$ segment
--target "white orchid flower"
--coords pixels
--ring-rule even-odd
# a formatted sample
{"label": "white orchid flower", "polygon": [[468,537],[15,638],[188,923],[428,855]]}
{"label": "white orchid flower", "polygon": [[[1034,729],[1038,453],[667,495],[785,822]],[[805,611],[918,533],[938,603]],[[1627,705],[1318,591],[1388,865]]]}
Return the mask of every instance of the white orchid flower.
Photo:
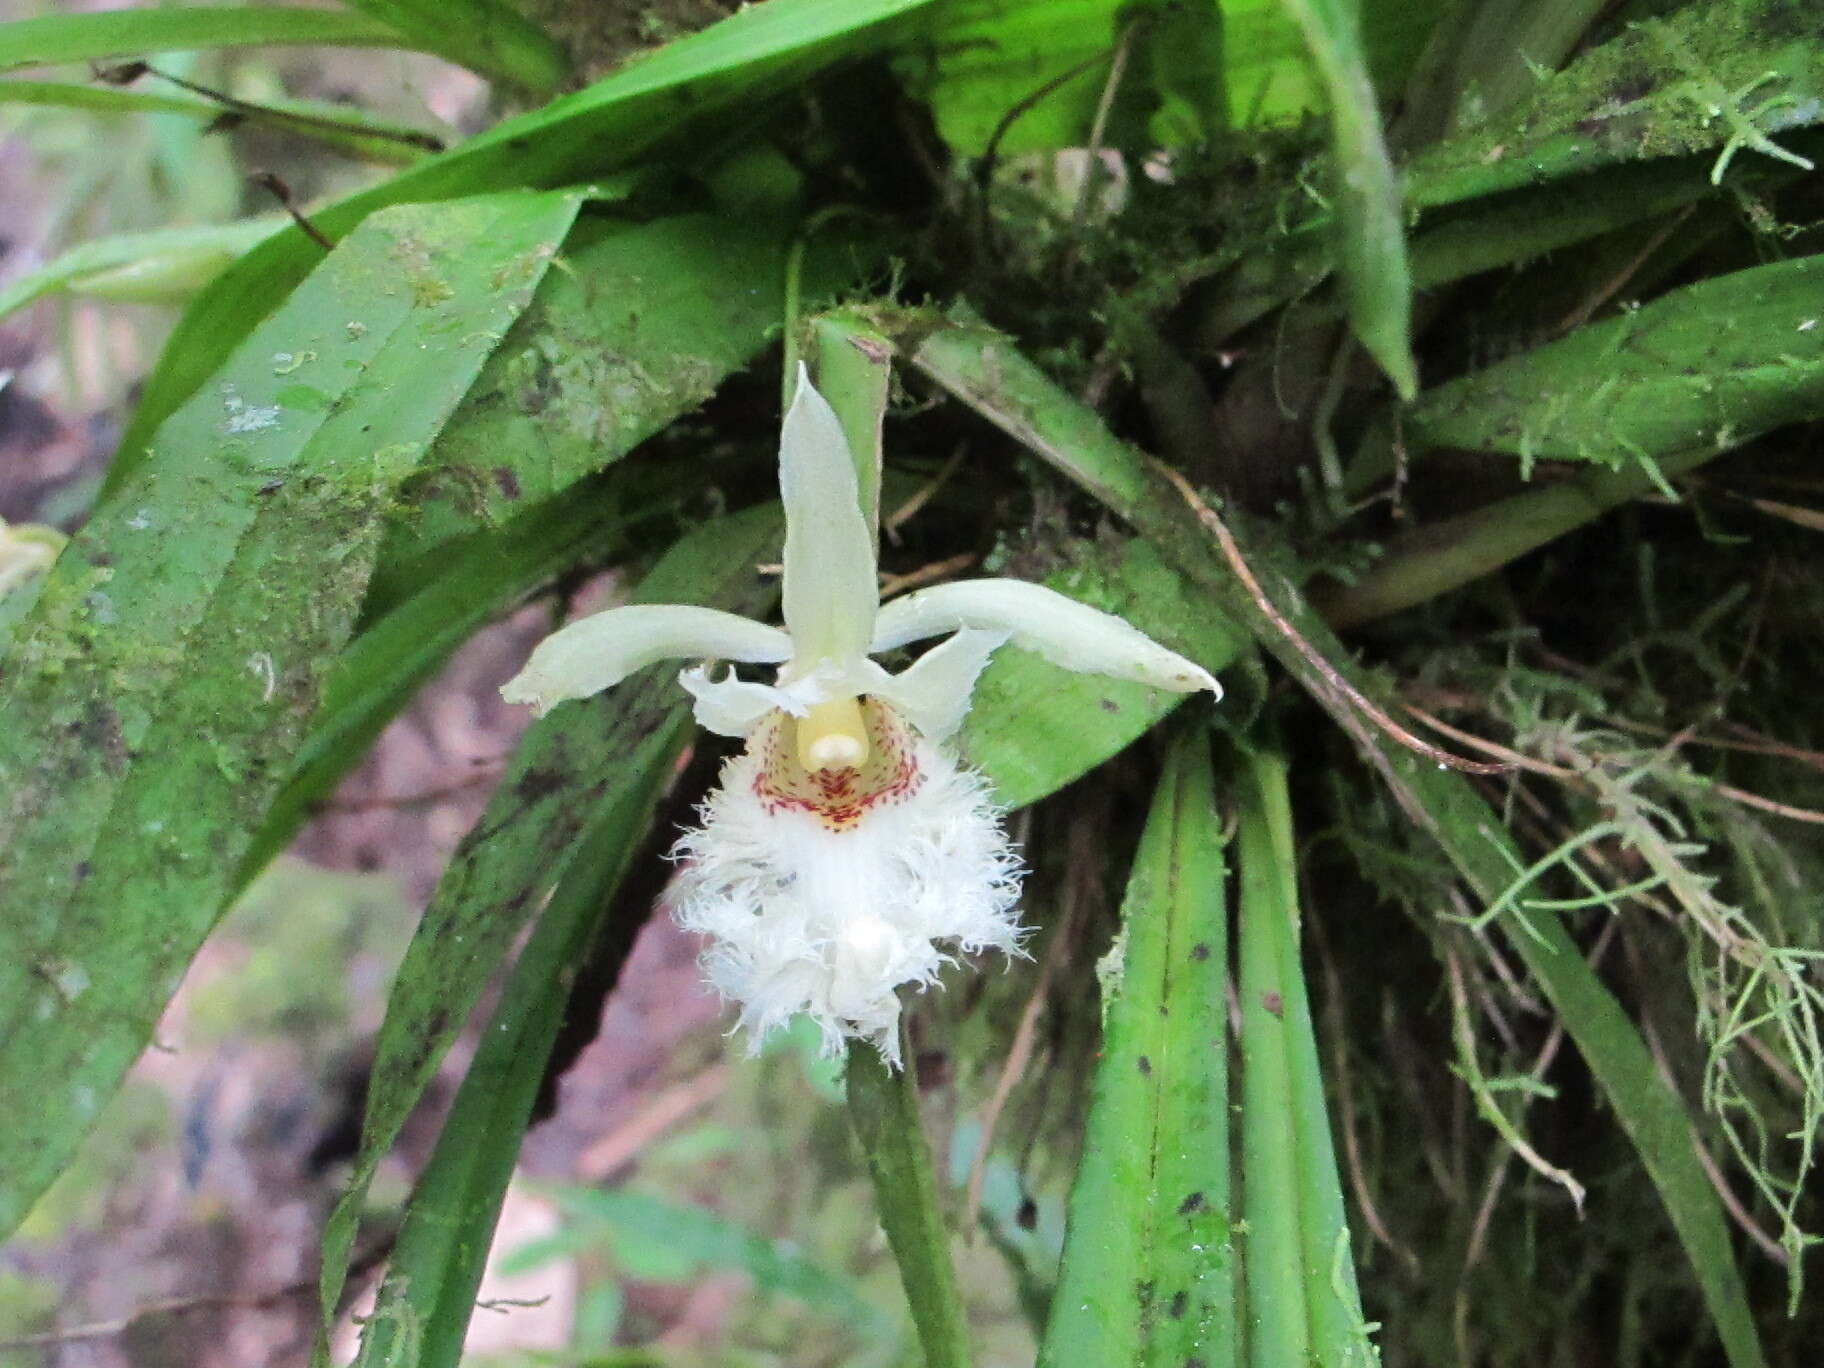
{"label": "white orchid flower", "polygon": [[[1118,619],[1033,583],[990,579],[947,583],[879,604],[874,536],[860,508],[856,470],[840,422],[802,369],[781,434],[780,481],[786,519],[782,590],[784,629],[700,606],[628,606],[588,616],[544,639],[502,695],[540,710],[601,691],[646,665],[671,657],[780,666],[772,684],[749,681],[699,665],[679,675],[701,726],[748,742],[701,811],[703,825],[681,838],[673,907],[680,925],[710,937],[703,964],[711,984],[740,1007],[751,1049],[798,1012],[815,1019],[831,1054],[849,1037],[872,1040],[890,1063],[898,1064],[898,987],[932,985],[954,950],[1017,952],[1021,934],[1014,915],[1020,872],[983,779],[959,766],[943,745],[962,722],[977,678],[995,649],[1010,642],[1060,665],[1183,692],[1220,689],[1212,675]],[[949,637],[896,675],[870,657],[946,633]]]}

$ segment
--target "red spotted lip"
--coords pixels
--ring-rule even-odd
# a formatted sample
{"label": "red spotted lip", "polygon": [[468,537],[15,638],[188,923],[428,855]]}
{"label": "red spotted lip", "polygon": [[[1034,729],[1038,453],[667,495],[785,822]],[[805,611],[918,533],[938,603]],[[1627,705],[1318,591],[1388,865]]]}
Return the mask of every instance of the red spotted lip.
{"label": "red spotted lip", "polygon": [[868,757],[857,767],[807,771],[798,760],[796,740],[797,719],[782,712],[771,714],[753,740],[763,759],[753,790],[770,815],[787,810],[807,811],[831,831],[852,830],[873,810],[903,801],[918,791],[925,777],[918,764],[908,727],[891,708],[873,698],[863,697],[861,709],[870,744]]}

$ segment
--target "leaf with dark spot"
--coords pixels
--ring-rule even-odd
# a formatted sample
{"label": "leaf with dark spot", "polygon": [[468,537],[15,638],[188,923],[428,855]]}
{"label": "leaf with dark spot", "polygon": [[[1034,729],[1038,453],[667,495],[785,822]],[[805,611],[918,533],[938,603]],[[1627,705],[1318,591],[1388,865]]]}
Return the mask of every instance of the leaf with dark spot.
{"label": "leaf with dark spot", "polygon": [[[1207,740],[1199,729],[1184,729],[1158,786],[1123,902],[1119,978],[1105,988],[1103,1055],[1096,1077],[1083,1155],[1069,1200],[1067,1233],[1058,1282],[1038,1359],[1040,1368],[1075,1368],[1088,1364],[1175,1368],[1193,1353],[1225,1368],[1236,1363],[1235,1284],[1229,1221],[1229,1120],[1226,1037],[1226,939],[1225,872]],[[1159,1288],[1183,1289],[1165,1300]]]}
{"label": "leaf with dark spot", "polygon": [[[627,795],[651,791],[646,804],[657,800],[654,778],[669,780],[676,758],[692,734],[688,698],[677,685],[675,664],[645,669],[603,696],[562,705],[537,722],[522,741],[488,808],[451,860],[396,976],[376,1051],[375,1075],[354,1176],[325,1229],[321,1304],[330,1311],[337,1305],[370,1181],[479,996],[531,913],[591,847],[592,839],[571,839],[608,821],[618,833],[628,828]],[[776,589],[755,584],[751,566],[777,553],[783,530],[777,506],[705,523],[679,543],[642,582],[636,601],[700,603],[750,613],[763,610]]]}
{"label": "leaf with dark spot", "polygon": [[[367,220],[238,350],[212,384],[174,413],[64,551],[7,654],[0,692],[0,906],[0,1095],[23,1102],[0,1135],[0,1233],[10,1230],[74,1148],[143,1046],[169,994],[237,882],[237,869],[304,740],[331,665],[353,632],[392,495],[415,468],[496,343],[526,304],[575,216],[580,196],[514,194],[399,208]],[[338,414],[286,408],[271,357],[309,352],[316,382],[349,400]],[[27,967],[34,959],[61,962],[81,992],[54,993]],[[43,872],[84,863],[90,876],[45,889]]]}

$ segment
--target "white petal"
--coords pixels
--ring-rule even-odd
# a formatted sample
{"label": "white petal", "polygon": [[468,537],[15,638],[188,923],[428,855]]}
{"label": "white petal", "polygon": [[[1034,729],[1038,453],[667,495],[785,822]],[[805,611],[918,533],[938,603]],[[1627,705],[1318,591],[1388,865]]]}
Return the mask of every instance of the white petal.
{"label": "white petal", "polygon": [[908,669],[877,684],[869,692],[888,701],[927,738],[939,742],[957,731],[968,709],[974,685],[992,653],[1010,639],[1008,631],[967,628],[927,652]]}
{"label": "white petal", "polygon": [[1038,653],[1052,663],[1073,671],[1102,674],[1183,693],[1206,689],[1221,697],[1220,685],[1205,669],[1160,645],[1127,622],[1037,584],[1011,579],[985,579],[953,582],[919,590],[884,605],[879,612],[870,651],[879,652],[964,627],[1005,631],[1013,645]]}
{"label": "white petal", "polygon": [[800,715],[805,709],[792,696],[774,686],[738,679],[730,669],[721,680],[715,679],[705,667],[698,667],[680,672],[679,684],[696,699],[693,710],[696,721],[706,729],[729,737],[745,738],[759,721],[770,712],[782,711]]}
{"label": "white petal", "polygon": [[782,671],[777,684],[782,694],[791,698],[797,706],[789,710],[801,716],[810,707],[833,699],[853,697],[875,691],[878,684],[889,676],[884,669],[864,655],[841,660],[824,660],[808,673],[798,674]]}
{"label": "white petal", "polygon": [[542,640],[522,670],[502,687],[501,694],[508,702],[533,704],[541,715],[561,701],[590,696],[616,683],[637,670],[666,658],[694,658],[776,663],[789,659],[793,645],[784,631],[727,612],[690,605],[637,605],[613,609],[581,619]]}
{"label": "white petal", "polygon": [[782,590],[783,615],[795,647],[795,663],[808,669],[822,659],[845,660],[865,654],[878,603],[875,543],[860,506],[858,481],[848,443],[836,414],[813,386],[801,363],[796,393],[781,427],[780,482],[787,523]]}

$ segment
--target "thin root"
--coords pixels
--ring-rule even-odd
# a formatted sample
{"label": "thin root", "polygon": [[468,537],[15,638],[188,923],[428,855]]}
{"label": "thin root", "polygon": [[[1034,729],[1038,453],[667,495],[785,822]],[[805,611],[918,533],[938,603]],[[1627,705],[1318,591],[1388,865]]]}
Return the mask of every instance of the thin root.
{"label": "thin root", "polygon": [[1230,530],[1177,470],[1156,461],[1155,465],[1180,493],[1205,528],[1215,537],[1229,565],[1259,609],[1295,649],[1321,676],[1330,689],[1350,702],[1399,744],[1439,764],[1471,774],[1504,774],[1513,771],[1513,764],[1475,761],[1433,745],[1404,728],[1353,685],[1303,637],[1266,594],[1248,566]]}

